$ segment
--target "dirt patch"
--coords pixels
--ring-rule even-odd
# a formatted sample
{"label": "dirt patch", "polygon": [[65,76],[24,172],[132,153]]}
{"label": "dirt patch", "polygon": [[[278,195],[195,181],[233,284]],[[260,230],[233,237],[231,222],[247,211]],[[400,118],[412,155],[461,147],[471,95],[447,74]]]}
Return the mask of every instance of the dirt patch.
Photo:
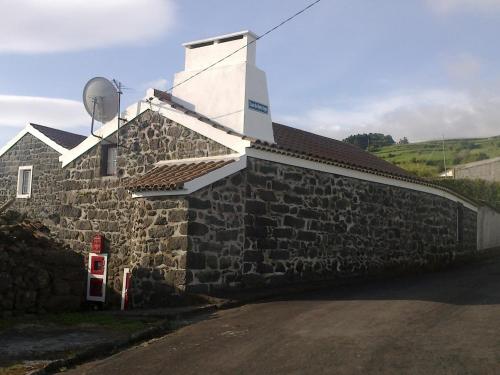
{"label": "dirt patch", "polygon": [[152,317],[117,317],[101,312],[88,312],[86,313],[71,313],[29,317],[15,318],[0,321],[0,375],[9,374],[16,374],[19,368],[39,366],[42,362],[71,357],[76,353],[93,347],[97,345],[116,342],[120,340],[125,340],[136,332],[143,330],[157,323],[160,319]]}

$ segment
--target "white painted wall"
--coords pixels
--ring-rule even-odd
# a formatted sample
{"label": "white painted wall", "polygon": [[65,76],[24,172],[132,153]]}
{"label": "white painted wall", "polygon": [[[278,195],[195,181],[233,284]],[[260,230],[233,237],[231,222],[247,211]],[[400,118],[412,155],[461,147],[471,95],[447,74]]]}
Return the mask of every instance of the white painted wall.
{"label": "white painted wall", "polygon": [[[200,70],[232,53],[236,50],[255,40],[257,36],[253,33],[249,31],[242,31],[236,33],[218,36],[206,39],[189,42],[182,44],[185,48],[185,71],[195,71]],[[232,65],[246,62],[252,65],[256,64],[256,44],[254,43],[249,46],[237,52],[216,66],[223,66]],[[199,48],[195,48],[196,46],[205,43],[212,43],[211,45]],[[226,39],[240,36],[243,38],[229,41],[223,41]]]}
{"label": "white painted wall", "polygon": [[[244,48],[226,60],[218,64],[191,80],[173,89],[172,94],[174,99],[191,109],[227,127],[247,136],[267,141],[274,142],[266,74],[255,66],[256,47],[255,43],[245,47],[250,42],[256,39],[256,35],[248,31],[225,35],[184,44],[185,50],[185,70],[176,74],[174,78],[174,86],[242,47]],[[249,108],[249,99],[262,104],[268,107],[268,113],[262,113]],[[241,39],[223,42],[225,38],[229,38],[242,35]],[[193,48],[204,43],[211,44],[198,48]]]}
{"label": "white painted wall", "polygon": [[477,244],[478,250],[481,250],[490,248],[500,246],[500,213],[486,206],[483,206],[478,209],[477,222]]}

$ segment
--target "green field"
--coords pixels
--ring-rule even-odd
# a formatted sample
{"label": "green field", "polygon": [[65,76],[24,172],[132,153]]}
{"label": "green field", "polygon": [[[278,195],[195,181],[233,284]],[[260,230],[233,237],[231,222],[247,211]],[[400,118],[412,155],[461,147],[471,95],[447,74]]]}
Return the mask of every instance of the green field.
{"label": "green field", "polygon": [[[376,155],[400,167],[416,174],[422,177],[435,177],[444,171],[443,154],[443,143],[440,139],[436,141],[431,141],[399,145],[385,146],[377,150],[370,150]],[[500,156],[500,136],[486,138],[452,139],[444,141],[447,169],[456,165],[487,159]]]}

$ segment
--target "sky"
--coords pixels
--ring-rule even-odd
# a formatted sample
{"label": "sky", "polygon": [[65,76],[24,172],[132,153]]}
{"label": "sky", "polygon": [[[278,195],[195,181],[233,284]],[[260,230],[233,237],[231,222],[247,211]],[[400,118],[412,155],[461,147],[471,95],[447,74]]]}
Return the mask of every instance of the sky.
{"label": "sky", "polygon": [[[397,140],[405,136],[412,142],[441,138],[483,137],[500,134],[500,49],[497,44],[500,33],[500,0],[323,0],[308,11],[257,42],[257,65],[267,73],[272,115],[274,121],[340,139],[352,134],[371,132],[390,134]],[[81,101],[83,87],[90,78],[97,76],[119,79],[126,87],[123,99],[125,106],[143,98],[148,87],[168,88],[175,73],[183,69],[183,42],[249,29],[260,35],[313,0],[44,0],[0,0],[0,9],[8,9],[0,23],[0,147],[30,122],[51,126],[85,135],[89,135],[90,121]]]}

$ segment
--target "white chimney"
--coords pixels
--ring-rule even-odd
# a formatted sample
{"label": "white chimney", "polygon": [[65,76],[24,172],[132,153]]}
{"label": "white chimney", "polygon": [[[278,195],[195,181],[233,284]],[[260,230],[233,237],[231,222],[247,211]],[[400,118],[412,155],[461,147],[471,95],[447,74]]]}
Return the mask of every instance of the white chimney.
{"label": "white chimney", "polygon": [[225,126],[245,135],[274,143],[266,74],[255,66],[256,52],[256,43],[246,46],[250,42],[256,39],[256,35],[248,30],[240,32],[182,44],[185,48],[185,66],[184,71],[177,73],[174,78],[174,86],[242,47],[238,52],[187,82],[173,89],[172,93],[173,97],[187,107]]}

